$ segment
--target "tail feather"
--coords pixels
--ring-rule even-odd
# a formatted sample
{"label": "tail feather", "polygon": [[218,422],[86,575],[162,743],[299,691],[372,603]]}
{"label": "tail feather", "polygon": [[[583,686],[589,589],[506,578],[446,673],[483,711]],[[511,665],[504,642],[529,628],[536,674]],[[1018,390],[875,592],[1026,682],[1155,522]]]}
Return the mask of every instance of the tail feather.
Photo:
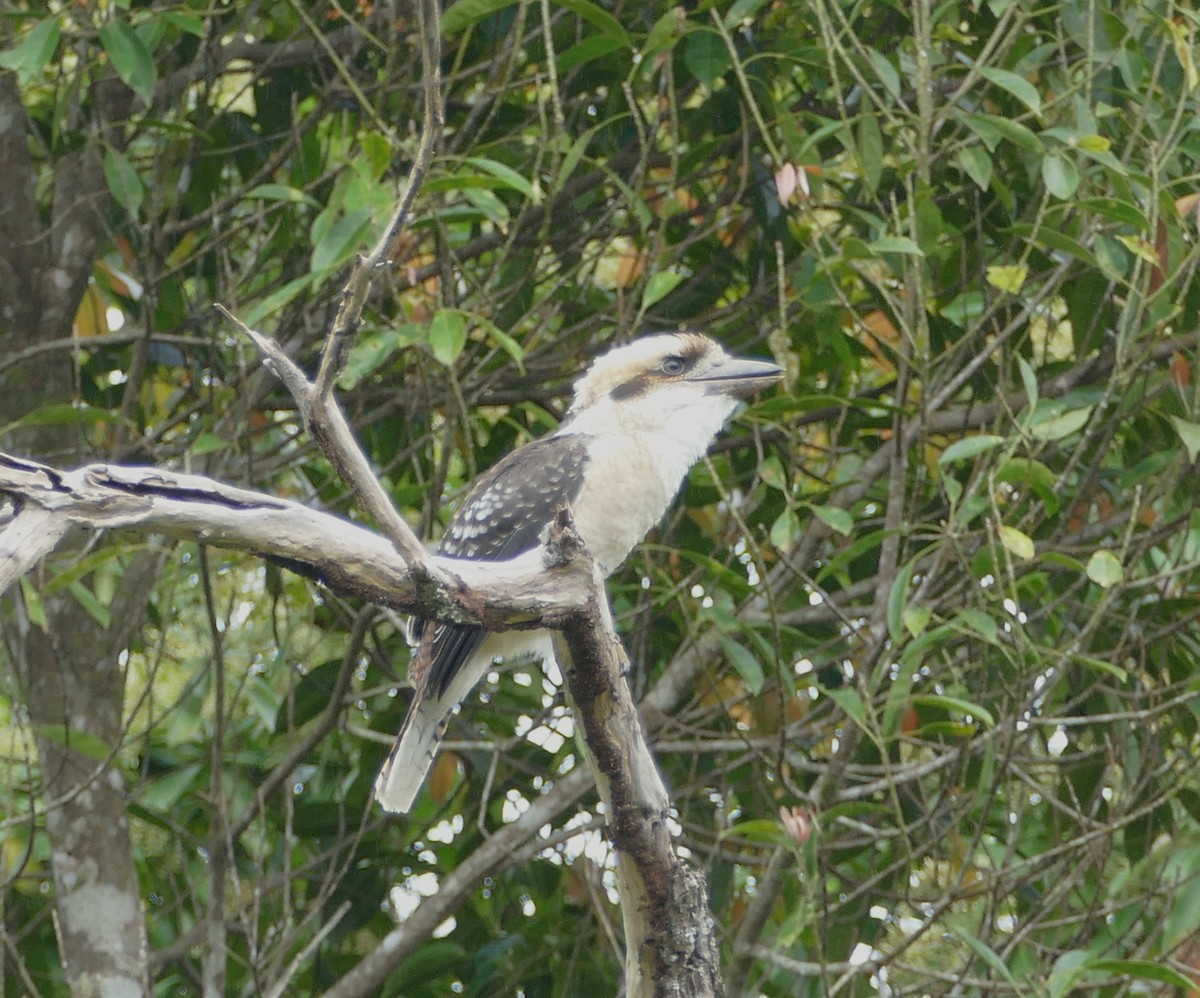
{"label": "tail feather", "polygon": [[400,732],[377,778],[374,788],[375,796],[383,808],[390,812],[404,814],[410,810],[436,755],[446,724],[447,711],[439,700],[430,701],[418,696],[412,703]]}
{"label": "tail feather", "polygon": [[437,753],[450,711],[466,696],[497,659],[517,660],[530,659],[553,660],[550,632],[539,630],[530,631],[489,633],[484,641],[472,650],[467,660],[448,676],[437,675],[429,668],[418,669],[415,693],[403,725],[374,785],[375,796],[383,808],[390,812],[404,814],[410,810]]}

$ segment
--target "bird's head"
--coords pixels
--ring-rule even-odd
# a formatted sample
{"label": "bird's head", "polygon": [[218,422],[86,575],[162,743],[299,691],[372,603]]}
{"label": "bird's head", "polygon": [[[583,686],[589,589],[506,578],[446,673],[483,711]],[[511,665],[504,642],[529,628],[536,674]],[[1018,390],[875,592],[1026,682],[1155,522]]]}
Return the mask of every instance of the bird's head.
{"label": "bird's head", "polygon": [[611,350],[597,358],[575,385],[573,402],[568,415],[570,429],[575,432],[662,432],[685,439],[697,438],[705,448],[739,400],[780,380],[784,371],[773,363],[731,356],[717,342],[699,333],[683,332],[649,336]]}

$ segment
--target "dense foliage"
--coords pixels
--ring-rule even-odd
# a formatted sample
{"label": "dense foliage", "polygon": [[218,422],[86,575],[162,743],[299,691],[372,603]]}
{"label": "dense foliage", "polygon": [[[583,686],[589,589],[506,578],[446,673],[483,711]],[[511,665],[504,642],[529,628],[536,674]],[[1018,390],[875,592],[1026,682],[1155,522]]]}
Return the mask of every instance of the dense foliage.
{"label": "dense foliage", "polygon": [[[748,407],[690,479],[673,513],[610,586],[688,855],[706,871],[733,992],[771,995],[1149,993],[1200,968],[1199,592],[1196,233],[1200,106],[1196,11],[1170,2],[749,0],[688,6],[603,0],[456,0],[443,14],[446,128],[411,224],[375,285],[341,397],[397,507],[434,538],[473,474],[561,419],[569,380],[599,348],[648,328],[701,327],[733,349],[786,363],[788,386]],[[200,994],[207,941],[219,922],[228,993],[357,993],[348,976],[406,914],[418,935],[386,977],[385,995],[616,994],[620,927],[595,794],[569,781],[582,756],[553,681],[530,669],[496,673],[464,708],[413,820],[385,820],[369,788],[407,699],[401,622],[249,556],[122,535],[54,563],[22,589],[30,620],[55,595],[106,632],[128,566],[148,549],[165,554],[127,648],[122,743],[91,746],[98,765],[123,773],[158,994]],[[308,361],[317,356],[348,263],[382,231],[413,153],[422,113],[412,11],[384,1],[13,3],[4,8],[0,80],[8,130],[25,128],[25,174],[50,240],[75,197],[100,219],[101,239],[77,249],[86,282],[60,289],[67,321],[40,339],[5,311],[0,441],[25,453],[184,467],[360,516],[253,350],[211,306],[219,301]],[[4,684],[3,972],[8,987],[53,995],[63,987],[37,760],[17,685]],[[534,836],[496,848],[498,831],[535,801],[558,793],[555,813]],[[29,251],[0,218],[2,270]]]}

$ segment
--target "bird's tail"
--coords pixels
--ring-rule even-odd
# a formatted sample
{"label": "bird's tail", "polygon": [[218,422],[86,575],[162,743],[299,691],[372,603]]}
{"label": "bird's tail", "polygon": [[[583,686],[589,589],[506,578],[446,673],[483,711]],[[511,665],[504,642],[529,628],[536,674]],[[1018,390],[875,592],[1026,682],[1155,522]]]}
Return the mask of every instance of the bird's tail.
{"label": "bird's tail", "polygon": [[443,698],[430,699],[417,695],[414,699],[394,744],[376,780],[374,788],[375,797],[383,808],[390,812],[403,814],[409,811],[422,785],[436,755],[446,724],[448,710]]}

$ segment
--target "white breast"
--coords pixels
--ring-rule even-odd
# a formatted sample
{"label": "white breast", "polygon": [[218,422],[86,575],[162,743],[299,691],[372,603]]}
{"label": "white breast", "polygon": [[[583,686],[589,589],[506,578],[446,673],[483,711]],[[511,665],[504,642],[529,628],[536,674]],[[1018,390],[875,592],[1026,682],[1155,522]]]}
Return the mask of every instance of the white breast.
{"label": "white breast", "polygon": [[608,575],[612,573],[644,537],[663,517],[692,465],[701,457],[736,403],[732,400],[706,399],[697,405],[694,394],[680,393],[676,399],[665,399],[661,393],[655,404],[596,405],[578,416],[560,432],[585,433],[589,438],[585,485],[573,509],[580,536]]}

